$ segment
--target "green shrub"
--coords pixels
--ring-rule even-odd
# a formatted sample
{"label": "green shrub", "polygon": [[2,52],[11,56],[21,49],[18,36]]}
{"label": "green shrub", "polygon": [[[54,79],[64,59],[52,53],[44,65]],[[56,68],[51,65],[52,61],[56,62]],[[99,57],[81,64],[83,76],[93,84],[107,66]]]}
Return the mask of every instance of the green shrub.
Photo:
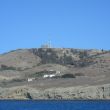
{"label": "green shrub", "polygon": [[62,78],[75,78],[75,75],[71,74],[65,74],[60,77]]}
{"label": "green shrub", "polygon": [[82,73],[76,73],[73,75],[78,76],[86,76]]}
{"label": "green shrub", "polygon": [[15,78],[14,80],[13,78],[11,82],[21,82],[25,81],[25,79],[21,79]]}
{"label": "green shrub", "polygon": [[41,72],[36,72],[30,75],[30,77],[44,77],[42,76],[46,73],[43,71],[39,71]]}
{"label": "green shrub", "polygon": [[6,65],[2,64],[1,66],[1,70],[16,70],[16,68],[11,66],[10,67]]}

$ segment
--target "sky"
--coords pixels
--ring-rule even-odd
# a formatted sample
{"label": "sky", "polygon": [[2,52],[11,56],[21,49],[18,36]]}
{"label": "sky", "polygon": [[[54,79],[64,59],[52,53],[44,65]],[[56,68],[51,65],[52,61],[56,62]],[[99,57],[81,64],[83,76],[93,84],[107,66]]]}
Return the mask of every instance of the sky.
{"label": "sky", "polygon": [[93,49],[104,49],[109,50],[110,48],[110,0],[0,0],[0,53],[3,53],[12,50],[24,48],[38,48],[43,44],[48,43],[50,40],[51,42],[52,47],[57,48],[72,48]]}

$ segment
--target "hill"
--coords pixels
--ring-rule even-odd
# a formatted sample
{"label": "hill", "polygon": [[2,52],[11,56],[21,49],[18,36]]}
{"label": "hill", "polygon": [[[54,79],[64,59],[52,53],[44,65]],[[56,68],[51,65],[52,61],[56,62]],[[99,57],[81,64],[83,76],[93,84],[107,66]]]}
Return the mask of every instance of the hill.
{"label": "hill", "polygon": [[[76,88],[81,86],[84,87],[91,87],[95,86],[95,88],[100,85],[103,85],[110,84],[110,51],[100,50],[93,50],[95,49],[88,50],[68,48],[34,48],[30,49],[21,49],[8,52],[0,55],[0,83],[1,91],[3,90],[7,93],[6,97],[4,97],[2,93],[1,94],[1,98],[7,98],[11,96],[4,89],[12,91],[16,89],[17,90],[21,88],[25,88],[23,94],[24,94],[29,98],[27,95],[30,89],[34,91],[34,95],[37,91],[35,90],[39,90],[41,91],[56,88]],[[10,98],[20,98],[18,94],[16,97],[16,92],[14,92],[14,97]],[[25,96],[23,95],[22,99]],[[20,94],[23,92],[19,92]]]}

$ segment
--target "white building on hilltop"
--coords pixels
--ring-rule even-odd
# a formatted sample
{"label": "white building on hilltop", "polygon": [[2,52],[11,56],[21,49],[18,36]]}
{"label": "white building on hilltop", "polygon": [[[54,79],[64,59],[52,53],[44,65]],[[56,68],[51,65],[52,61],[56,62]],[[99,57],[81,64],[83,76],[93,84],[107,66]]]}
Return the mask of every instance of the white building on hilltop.
{"label": "white building on hilltop", "polygon": [[41,48],[51,48],[51,41],[48,42],[48,43],[41,45]]}

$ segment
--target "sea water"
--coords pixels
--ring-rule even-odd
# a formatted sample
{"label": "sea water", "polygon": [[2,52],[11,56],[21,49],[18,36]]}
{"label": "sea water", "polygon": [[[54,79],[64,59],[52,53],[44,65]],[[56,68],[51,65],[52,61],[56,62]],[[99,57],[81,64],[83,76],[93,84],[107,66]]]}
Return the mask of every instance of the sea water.
{"label": "sea water", "polygon": [[58,100],[32,100],[23,101],[17,100],[1,100],[0,103],[0,110],[110,110],[110,101],[108,100],[88,100],[90,101],[86,100],[73,100],[67,101],[69,100],[62,100],[58,101]]}

